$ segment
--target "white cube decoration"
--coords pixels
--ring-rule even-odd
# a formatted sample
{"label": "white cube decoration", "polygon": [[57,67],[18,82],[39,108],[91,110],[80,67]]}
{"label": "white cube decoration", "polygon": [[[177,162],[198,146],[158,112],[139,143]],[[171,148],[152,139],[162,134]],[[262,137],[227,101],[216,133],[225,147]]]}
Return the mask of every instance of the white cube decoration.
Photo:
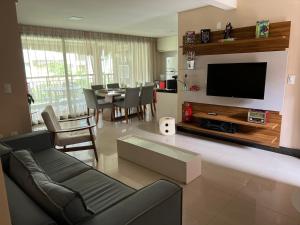
{"label": "white cube decoration", "polygon": [[174,135],[176,132],[175,122],[175,118],[169,117],[163,117],[162,118],[161,117],[159,121],[159,125],[160,133],[163,135]]}

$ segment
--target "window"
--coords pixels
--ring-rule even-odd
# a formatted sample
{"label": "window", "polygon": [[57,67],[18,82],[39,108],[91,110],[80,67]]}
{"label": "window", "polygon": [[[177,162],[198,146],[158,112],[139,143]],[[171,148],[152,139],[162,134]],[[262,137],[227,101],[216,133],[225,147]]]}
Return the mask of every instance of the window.
{"label": "window", "polygon": [[91,84],[95,83],[99,84],[118,83],[123,86],[134,86],[138,83],[151,81],[153,76],[153,69],[152,60],[154,49],[151,41],[143,40],[138,41],[129,39],[119,40],[106,38],[105,40],[99,39],[62,38],[22,34],[23,55],[29,92],[33,95],[35,102],[31,107],[31,111],[40,113],[46,105],[51,104],[54,108],[57,115],[64,116],[77,116],[83,114],[86,110],[84,96],[82,90],[84,88],[90,88]]}

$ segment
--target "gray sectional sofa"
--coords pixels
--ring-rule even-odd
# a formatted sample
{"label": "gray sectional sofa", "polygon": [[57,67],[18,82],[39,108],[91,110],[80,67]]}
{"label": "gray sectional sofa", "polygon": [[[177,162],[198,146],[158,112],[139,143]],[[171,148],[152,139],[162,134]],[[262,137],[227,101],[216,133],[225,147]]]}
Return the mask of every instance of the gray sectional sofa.
{"label": "gray sectional sofa", "polygon": [[13,225],[70,225],[74,224],[89,225],[182,225],[182,189],[177,185],[165,180],[160,180],[140,190],[136,190],[96,170],[73,157],[54,149],[51,134],[45,131],[41,131],[1,140],[0,151],[4,171],[11,217]]}

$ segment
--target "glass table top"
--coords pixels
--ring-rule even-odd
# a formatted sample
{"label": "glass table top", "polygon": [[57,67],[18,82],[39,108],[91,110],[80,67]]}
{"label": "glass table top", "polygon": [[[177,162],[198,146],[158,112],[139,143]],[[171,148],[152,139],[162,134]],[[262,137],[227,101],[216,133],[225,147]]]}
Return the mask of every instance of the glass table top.
{"label": "glass table top", "polygon": [[199,155],[200,154],[195,153],[173,146],[162,143],[157,142],[143,138],[135,136],[128,136],[118,139],[120,140],[130,144],[138,146],[142,148],[150,150],[157,153],[162,154],[175,159],[186,162],[190,161],[195,157]]}

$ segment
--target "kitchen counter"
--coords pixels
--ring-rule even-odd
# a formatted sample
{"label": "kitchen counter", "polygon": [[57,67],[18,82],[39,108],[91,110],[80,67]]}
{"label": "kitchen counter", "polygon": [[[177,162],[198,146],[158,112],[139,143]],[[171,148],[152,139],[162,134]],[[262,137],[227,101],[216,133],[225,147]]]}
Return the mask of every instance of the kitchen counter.
{"label": "kitchen counter", "polygon": [[176,93],[177,95],[177,90],[173,90],[161,89],[156,89],[156,92],[169,93]]}

